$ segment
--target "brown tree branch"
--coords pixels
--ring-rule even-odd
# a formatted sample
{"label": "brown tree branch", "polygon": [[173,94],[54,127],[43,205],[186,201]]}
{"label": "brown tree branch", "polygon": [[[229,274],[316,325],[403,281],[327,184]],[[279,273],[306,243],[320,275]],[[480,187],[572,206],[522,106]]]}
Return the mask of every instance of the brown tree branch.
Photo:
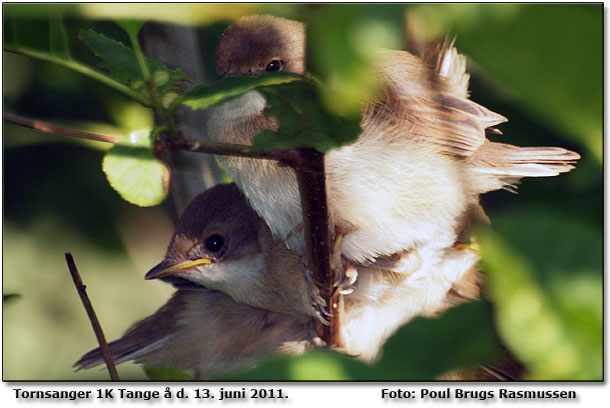
{"label": "brown tree branch", "polygon": [[121,140],[116,137],[81,131],[75,130],[54,125],[44,122],[30,119],[14,114],[6,112],[3,112],[3,119],[10,122],[46,133],[75,138],[89,140],[97,141],[115,144]]}
{"label": "brown tree branch", "polygon": [[297,148],[285,153],[295,152],[294,157],[290,164],[295,170],[299,188],[303,217],[305,237],[308,237],[307,242],[308,264],[312,271],[313,279],[317,284],[320,290],[320,296],[325,300],[329,314],[328,319],[329,325],[323,325],[317,321],[316,333],[329,346],[339,346],[339,306],[340,296],[333,286],[338,279],[338,271],[331,268],[330,262],[331,248],[331,232],[329,227],[324,159],[324,155],[313,148]]}
{"label": "brown tree branch", "polygon": [[[289,162],[293,156],[282,151],[257,153],[251,152],[252,146],[235,144],[196,140],[190,139],[182,136],[178,138],[161,140],[160,145],[163,148],[209,154],[216,154],[232,156],[264,159]],[[12,123],[40,131],[44,133],[74,138],[117,144],[121,139],[116,137],[81,131],[50,124],[42,121],[27,118],[13,113],[3,112],[3,119]]]}
{"label": "brown tree branch", "polygon": [[120,381],[109,347],[107,343],[102,329],[96,316],[95,312],[86,292],[86,287],[83,283],[74,261],[72,254],[68,252],[64,254],[75,285],[91,323],[97,339],[111,379],[113,381]]}

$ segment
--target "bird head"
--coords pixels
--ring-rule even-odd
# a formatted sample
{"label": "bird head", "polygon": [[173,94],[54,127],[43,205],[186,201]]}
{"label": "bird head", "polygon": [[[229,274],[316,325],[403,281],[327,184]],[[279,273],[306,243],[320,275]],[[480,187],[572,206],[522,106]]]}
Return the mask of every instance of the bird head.
{"label": "bird head", "polygon": [[216,69],[220,77],[231,75],[261,75],[267,72],[286,71],[301,74],[305,73],[305,27],[303,23],[267,15],[257,15],[244,17],[231,25],[224,32],[219,40],[216,53]]}
{"label": "bird head", "polygon": [[243,281],[263,273],[264,261],[258,241],[259,232],[264,228],[264,223],[247,204],[246,200],[236,186],[232,185],[219,185],[205,191],[194,198],[182,215],[177,225],[176,231],[171,240],[164,260],[147,272],[146,279],[162,279],[172,282],[177,278],[183,278],[208,288],[221,290],[228,285],[238,285]]}

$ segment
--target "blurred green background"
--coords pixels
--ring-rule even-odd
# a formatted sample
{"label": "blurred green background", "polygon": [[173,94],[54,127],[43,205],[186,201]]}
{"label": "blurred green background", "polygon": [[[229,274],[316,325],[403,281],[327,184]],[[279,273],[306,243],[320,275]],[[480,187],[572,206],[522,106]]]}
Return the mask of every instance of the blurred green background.
{"label": "blurred green background", "polygon": [[[307,22],[309,66],[320,77],[337,81],[325,101],[339,112],[357,109],[366,96],[370,50],[377,46],[406,48],[413,32],[426,39],[457,35],[457,49],[468,57],[473,100],[510,119],[493,139],[523,146],[562,146],[579,152],[582,157],[575,171],[551,179],[524,179],[517,196],[502,190],[482,198],[493,227],[480,233],[487,285],[484,296],[490,303],[476,302],[450,311],[437,319],[416,319],[390,339],[378,364],[370,366],[333,354],[317,352],[298,358],[272,358],[250,371],[225,375],[221,379],[356,380],[391,380],[431,379],[453,368],[495,360],[503,343],[526,367],[526,379],[551,380],[602,380],[603,324],[603,5],[462,4],[416,5],[246,5],[165,4],[3,5],[4,45],[17,41],[37,49],[49,49],[49,35],[63,19],[73,58],[93,66],[97,59],[76,39],[79,29],[93,28],[123,42],[126,36],[110,19],[134,17],[195,26],[203,48],[205,77],[214,79],[213,52],[218,35],[235,17],[266,12]],[[167,205],[144,209],[126,203],[108,185],[100,166],[105,147],[98,143],[80,143],[22,128],[3,122],[3,380],[106,380],[108,374],[100,368],[73,373],[72,362],[97,344],[66,267],[63,252],[72,251],[108,340],[118,338],[126,328],[164,304],[173,289],[161,282],[143,281],[144,272],[161,260],[173,228]],[[120,136],[152,127],[152,113],[113,89],[63,67],[3,51],[3,110],[84,130]],[[141,368],[128,362],[118,367],[122,379],[147,379]]]}

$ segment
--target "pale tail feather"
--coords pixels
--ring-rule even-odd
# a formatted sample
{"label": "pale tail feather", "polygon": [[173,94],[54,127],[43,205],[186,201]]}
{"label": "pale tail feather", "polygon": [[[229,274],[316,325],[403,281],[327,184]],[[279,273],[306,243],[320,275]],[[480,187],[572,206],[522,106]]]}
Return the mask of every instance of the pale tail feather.
{"label": "pale tail feather", "polygon": [[481,192],[504,188],[509,189],[523,177],[546,177],[555,176],[573,169],[576,161],[581,158],[579,154],[560,147],[520,147],[487,141],[485,145],[472,161],[472,170],[481,177],[481,185],[477,186]]}

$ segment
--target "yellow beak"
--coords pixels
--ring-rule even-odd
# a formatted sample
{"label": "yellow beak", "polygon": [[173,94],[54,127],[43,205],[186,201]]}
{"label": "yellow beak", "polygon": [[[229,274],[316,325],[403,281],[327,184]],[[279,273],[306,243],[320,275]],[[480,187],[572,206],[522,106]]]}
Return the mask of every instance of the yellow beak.
{"label": "yellow beak", "polygon": [[145,279],[157,279],[178,274],[198,265],[210,264],[212,263],[211,259],[205,258],[201,258],[199,259],[191,260],[187,260],[182,262],[176,263],[172,263],[172,261],[167,259],[163,261],[154,267],[146,274]]}

